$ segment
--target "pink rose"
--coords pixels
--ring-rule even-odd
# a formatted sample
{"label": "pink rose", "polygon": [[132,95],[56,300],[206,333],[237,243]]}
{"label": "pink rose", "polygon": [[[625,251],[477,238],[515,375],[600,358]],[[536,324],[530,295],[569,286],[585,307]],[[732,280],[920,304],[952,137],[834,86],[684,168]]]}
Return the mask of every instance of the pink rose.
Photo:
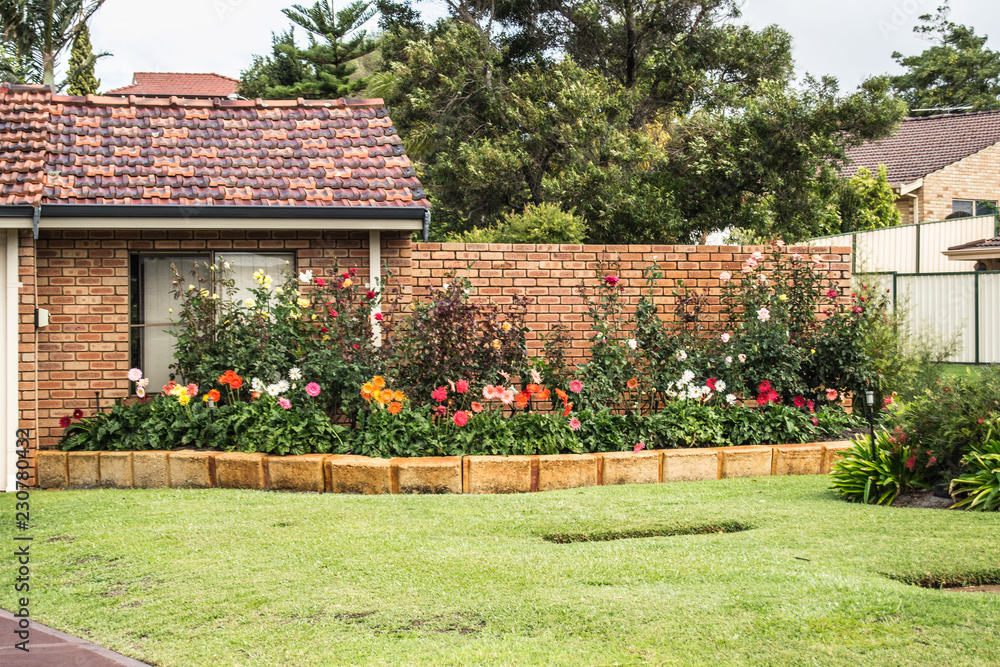
{"label": "pink rose", "polygon": [[280,407],[286,410],[291,409],[291,402],[286,398],[282,397],[277,400]]}

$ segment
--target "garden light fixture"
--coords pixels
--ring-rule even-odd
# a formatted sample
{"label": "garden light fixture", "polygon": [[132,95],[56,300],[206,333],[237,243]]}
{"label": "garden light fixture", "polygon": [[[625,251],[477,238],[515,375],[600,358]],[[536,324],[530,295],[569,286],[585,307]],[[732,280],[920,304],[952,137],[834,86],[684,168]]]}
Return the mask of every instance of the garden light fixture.
{"label": "garden light fixture", "polygon": [[874,392],[871,390],[866,390],[865,397],[868,408],[868,420],[870,429],[871,447],[872,461],[876,461],[876,450],[874,428]]}

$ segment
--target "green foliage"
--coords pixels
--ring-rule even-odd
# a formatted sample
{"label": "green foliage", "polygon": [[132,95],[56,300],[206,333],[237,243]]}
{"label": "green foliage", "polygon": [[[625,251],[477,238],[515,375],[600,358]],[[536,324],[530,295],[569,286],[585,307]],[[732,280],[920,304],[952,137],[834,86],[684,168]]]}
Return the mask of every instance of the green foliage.
{"label": "green foliage", "polygon": [[217,265],[194,264],[190,283],[175,269],[173,294],[180,301],[175,321],[182,326],[172,333],[176,338],[174,376],[207,387],[217,386],[217,379],[228,369],[247,379],[237,397],[247,399],[253,390],[250,380],[257,377],[264,385],[286,378],[291,368],[299,368],[306,381],[317,381],[322,387],[321,401],[331,416],[339,410],[352,416],[362,407],[357,388],[381,368],[372,337],[372,316],[380,302],[377,293],[362,287],[354,269],[324,278],[286,273],[277,285],[271,276],[257,273],[257,285],[250,290],[251,299],[236,301],[234,281],[223,256]]}
{"label": "green foliage", "polygon": [[332,99],[352,96],[366,86],[366,78],[353,76],[357,70],[356,60],[376,50],[376,44],[362,27],[376,14],[371,0],[355,0],[338,11],[329,0],[317,0],[310,8],[299,4],[281,10],[294,24],[306,30],[309,42],[307,48],[300,48],[296,44],[291,30],[279,36],[272,35],[272,56],[255,56],[251,67],[241,74],[241,93],[269,99]]}
{"label": "green foliage", "polygon": [[950,487],[951,493],[965,495],[955,506],[984,511],[1000,511],[1000,418],[994,418],[983,444],[973,444],[970,451],[963,460],[963,464],[969,472],[953,480]]}
{"label": "green foliage", "polygon": [[275,400],[266,394],[255,402],[239,402],[221,406],[213,412],[200,400],[183,405],[173,397],[162,395],[148,400],[125,402],[119,400],[111,410],[73,423],[65,430],[60,443],[63,450],[139,451],[190,448],[209,448],[224,451],[258,452],[278,455],[316,453],[328,453],[342,443],[348,432],[344,426],[334,425],[318,405],[310,401],[299,402],[290,409],[282,409]]}
{"label": "green foliage", "polygon": [[395,386],[399,386],[410,396],[425,402],[434,388],[462,379],[478,386],[500,382],[502,373],[516,376],[526,374],[527,356],[524,335],[527,330],[524,319],[528,304],[528,298],[515,296],[507,308],[471,301],[472,287],[468,279],[450,273],[441,288],[431,287],[429,300],[412,303],[409,315],[396,325],[386,325],[383,352]]}
{"label": "green foliage", "polygon": [[0,5],[0,26],[7,60],[5,78],[22,77],[17,83],[27,83],[48,85],[60,90],[65,87],[66,81],[56,85],[55,74],[59,58],[74,41],[78,34],[88,23],[96,11],[104,4],[105,0],[4,0]]}
{"label": "green foliage", "polygon": [[793,89],[784,81],[763,81],[755,94],[742,100],[737,111],[703,112],[677,120],[671,147],[671,163],[657,173],[660,186],[674,193],[677,210],[686,221],[682,236],[692,237],[728,227],[739,227],[771,238],[780,237],[791,242],[826,232],[825,213],[834,201],[840,178],[834,165],[845,158],[846,148],[889,135],[906,110],[903,104],[890,98],[884,82],[871,81],[856,92],[841,96],[835,79],[826,77],[819,81],[807,78],[802,89]]}
{"label": "green foliage", "polygon": [[68,95],[84,96],[97,93],[101,82],[95,75],[94,68],[97,58],[94,54],[91,43],[89,28],[84,24],[74,39],[69,62],[69,80]]}
{"label": "green foliage", "polygon": [[907,443],[912,443],[915,451],[926,452],[936,460],[937,481],[947,482],[963,472],[963,459],[974,448],[985,443],[991,426],[1000,412],[1000,367],[993,366],[983,370],[979,376],[942,381],[910,402],[891,405],[886,423],[904,435]]}
{"label": "green foliage", "polygon": [[887,433],[883,432],[876,435],[875,459],[872,458],[870,437],[854,440],[852,449],[841,459],[834,463],[830,474],[831,488],[847,501],[890,505],[900,493],[915,488],[927,488],[926,477],[923,467],[917,464],[918,458],[914,444],[897,441]]}
{"label": "green foliage", "polygon": [[888,173],[885,165],[879,165],[876,176],[864,167],[859,168],[855,175],[842,184],[839,194],[838,208],[840,220],[839,231],[844,232],[871,230],[898,225],[902,220],[901,214],[895,203],[896,197],[888,180]]}
{"label": "green foliage", "polygon": [[295,48],[294,31],[290,29],[282,34],[272,33],[272,49],[270,55],[253,55],[250,67],[240,73],[239,95],[248,99],[264,99],[269,97],[269,90],[294,86],[306,78],[306,68],[302,61],[290,54]]}
{"label": "green foliage", "polygon": [[914,32],[928,36],[935,44],[918,55],[905,57],[897,51],[892,54],[897,63],[908,70],[904,74],[888,77],[889,82],[911,109],[932,109],[940,107],[971,106],[977,111],[1000,108],[1000,53],[986,48],[987,35],[977,36],[973,27],[956,24],[948,20],[950,9],[946,0],[935,15],[926,14],[919,17],[922,24],[915,27]]}
{"label": "green foliage", "polygon": [[448,241],[471,243],[520,243],[543,244],[578,244],[583,242],[586,230],[583,221],[574,215],[573,209],[567,212],[562,211],[558,205],[544,203],[540,205],[529,204],[521,214],[508,213],[503,222],[494,227],[473,229],[462,233],[452,234],[447,237]]}

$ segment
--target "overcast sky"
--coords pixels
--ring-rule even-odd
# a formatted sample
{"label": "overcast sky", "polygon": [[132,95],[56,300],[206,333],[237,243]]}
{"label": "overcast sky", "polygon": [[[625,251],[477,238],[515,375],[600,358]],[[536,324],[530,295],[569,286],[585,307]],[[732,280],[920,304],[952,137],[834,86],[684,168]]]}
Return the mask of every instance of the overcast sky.
{"label": "overcast sky", "polygon": [[[95,50],[111,51],[114,56],[100,60],[97,69],[102,91],[130,84],[134,71],[214,72],[235,78],[249,65],[252,55],[270,51],[270,32],[284,30],[290,23],[279,10],[294,3],[290,0],[108,0],[92,22],[92,38]],[[797,74],[835,75],[843,88],[853,88],[869,75],[899,71],[891,57],[893,50],[908,55],[917,54],[929,45],[911,32],[920,14],[933,13],[941,0],[745,0],[742,19],[755,28],[775,23],[792,34]],[[952,0],[952,21],[974,26],[978,34],[995,35],[986,46],[1000,51],[1000,3],[995,0]],[[417,4],[427,17],[442,14],[442,3],[430,1]],[[312,5],[312,0],[298,0],[300,4]]]}

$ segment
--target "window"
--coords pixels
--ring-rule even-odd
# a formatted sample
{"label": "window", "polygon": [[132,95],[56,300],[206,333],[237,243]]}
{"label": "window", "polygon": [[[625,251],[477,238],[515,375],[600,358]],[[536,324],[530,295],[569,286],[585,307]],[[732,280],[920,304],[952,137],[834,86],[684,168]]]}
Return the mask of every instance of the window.
{"label": "window", "polygon": [[207,279],[209,273],[203,265],[214,262],[228,261],[237,289],[234,299],[247,299],[249,288],[254,284],[252,274],[260,268],[278,280],[284,270],[295,271],[294,253],[270,253],[222,252],[194,254],[133,254],[130,259],[130,337],[131,365],[142,369],[150,381],[148,391],[155,392],[170,380],[170,365],[173,361],[175,338],[169,333],[177,327],[170,322],[174,315],[169,311],[177,304],[172,293],[172,263],[190,284],[197,284],[195,266],[201,266],[201,275]]}
{"label": "window", "polygon": [[953,200],[953,213],[961,212],[973,216],[995,215],[997,211],[997,202],[986,200]]}

